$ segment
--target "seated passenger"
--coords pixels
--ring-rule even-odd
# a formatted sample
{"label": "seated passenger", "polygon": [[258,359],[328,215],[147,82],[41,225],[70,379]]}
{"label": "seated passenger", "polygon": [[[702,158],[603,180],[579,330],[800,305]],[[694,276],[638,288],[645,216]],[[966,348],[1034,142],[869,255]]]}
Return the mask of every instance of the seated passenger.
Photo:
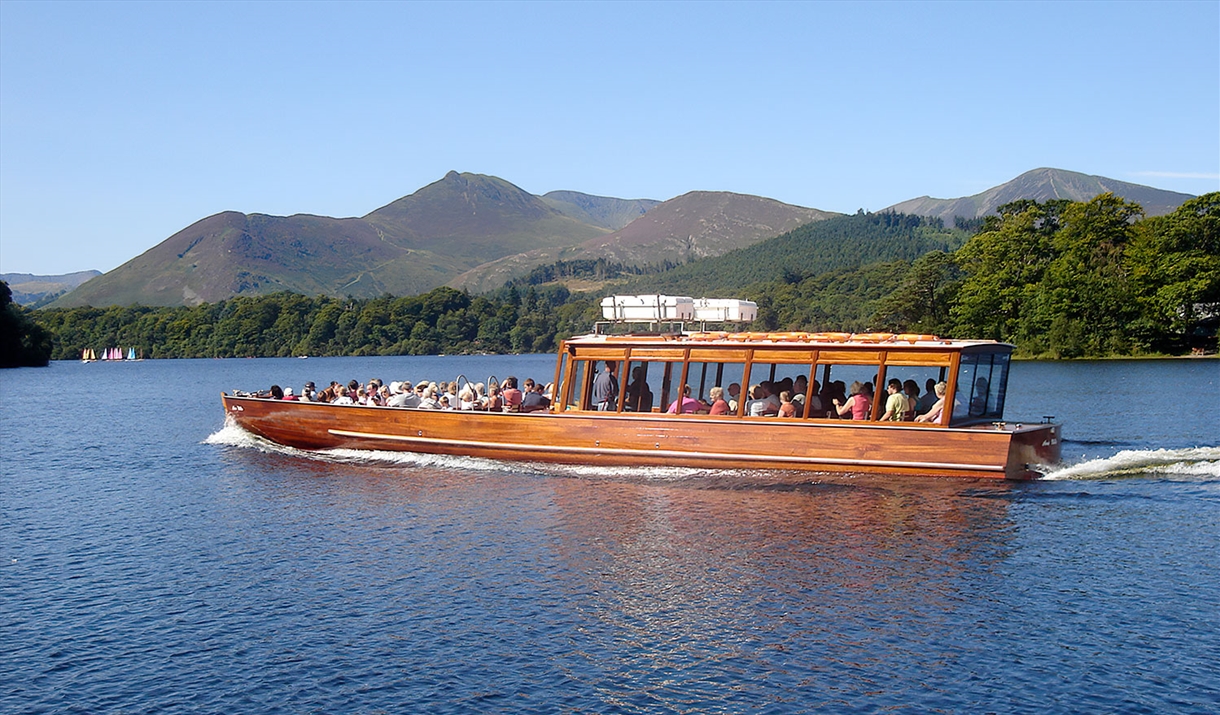
{"label": "seated passenger", "polygon": [[645,369],[643,365],[638,365],[632,369],[632,379],[627,388],[625,411],[636,412],[652,412],[653,394],[645,379]]}
{"label": "seated passenger", "polygon": [[914,380],[908,379],[903,382],[903,391],[908,400],[909,406],[908,411],[904,414],[903,421],[913,421],[915,416],[920,392],[917,384]]}
{"label": "seated passenger", "polygon": [[770,381],[764,380],[760,384],[763,390],[765,399],[768,406],[765,414],[769,416],[773,416],[777,415],[780,407],[779,391],[774,383]]}
{"label": "seated passenger", "polygon": [[805,412],[805,416],[820,418],[827,415],[824,401],[823,403],[821,385],[816,379],[813,383],[812,394],[809,400],[809,405]]}
{"label": "seated passenger", "polygon": [[399,408],[415,405],[408,405],[409,400],[417,405],[418,401],[414,396],[413,387],[409,381],[402,382],[392,382],[390,386],[391,396],[386,402],[386,407]]}
{"label": "seated passenger", "polygon": [[524,413],[548,410],[550,406],[550,400],[544,395],[544,388],[541,384],[533,385],[533,389],[526,392],[523,396],[520,411]]}
{"label": "seated passenger", "polygon": [[918,415],[926,414],[933,406],[937,399],[935,392],[936,379],[928,378],[925,384],[925,391],[918,401],[916,410]]}
{"label": "seated passenger", "polygon": [[[806,394],[808,391],[808,378],[803,374],[798,376],[793,382],[792,395],[792,402],[796,411],[796,417],[804,417],[806,413],[805,406]],[[815,389],[815,400],[816,398],[816,387]]]}
{"label": "seated passenger", "polygon": [[308,380],[305,384],[301,394],[301,399],[304,401],[309,401],[311,402],[318,401],[316,388],[314,382]]}
{"label": "seated passenger", "polygon": [[780,405],[777,416],[782,417],[797,417],[797,411],[792,399],[792,393],[789,391],[781,391],[779,397],[780,401]]}
{"label": "seated passenger", "polygon": [[895,378],[887,381],[887,398],[885,411],[880,421],[898,422],[903,420],[906,413],[909,409],[909,402],[903,390],[902,382]]}
{"label": "seated passenger", "polygon": [[262,396],[277,400],[282,400],[284,397],[284,393],[282,389],[279,385],[272,385],[267,394]]}
{"label": "seated passenger", "polygon": [[837,398],[833,399],[836,414],[840,417],[850,415],[851,420],[866,420],[870,418],[871,401],[864,392],[864,385],[855,380],[850,387],[851,396],[844,402]]}
{"label": "seated passenger", "polygon": [[766,416],[770,407],[765,390],[760,383],[750,386],[748,393],[749,399],[745,404],[745,412],[747,416],[754,417]]}
{"label": "seated passenger", "polygon": [[283,397],[282,399],[288,401],[298,401],[299,399],[293,392],[292,387],[284,388]]}
{"label": "seated passenger", "polygon": [[332,404],[341,405],[352,405],[356,404],[350,395],[347,387],[342,385],[336,385],[336,393],[337,395]]}
{"label": "seated passenger", "polygon": [[510,376],[505,379],[502,395],[504,404],[504,411],[509,412],[519,412],[523,397],[523,393],[518,389],[517,380],[515,376]]}
{"label": "seated passenger", "polygon": [[682,396],[674,401],[667,410],[667,414],[694,414],[708,411],[703,403],[691,397],[691,389],[689,385],[683,385],[682,392]]}
{"label": "seated passenger", "polygon": [[727,400],[730,412],[736,414],[738,411],[740,396],[740,384],[733,382],[728,387],[728,398]]}
{"label": "seated passenger", "polygon": [[438,397],[436,389],[430,384],[425,389],[422,397],[418,406],[421,409],[438,410],[443,408]]}
{"label": "seated passenger", "polygon": [[971,400],[969,414],[972,416],[981,416],[987,413],[989,384],[987,379],[983,377],[979,377],[976,381],[974,389],[974,394]]}
{"label": "seated passenger", "polygon": [[933,389],[937,399],[926,413],[916,417],[914,421],[928,423],[939,423],[943,414],[945,403],[945,396],[947,389],[947,384],[944,382],[939,382],[934,385]]}
{"label": "seated passenger", "polygon": [[464,411],[469,411],[474,410],[477,404],[473,388],[468,383],[458,391],[458,409]]}
{"label": "seated passenger", "polygon": [[502,412],[504,407],[504,402],[498,386],[494,384],[489,389],[489,394],[487,406],[487,410],[491,412]]}
{"label": "seated passenger", "polygon": [[724,388],[716,386],[709,389],[709,396],[712,402],[709,412],[712,415],[722,415],[729,414],[730,411],[728,402],[724,398]]}

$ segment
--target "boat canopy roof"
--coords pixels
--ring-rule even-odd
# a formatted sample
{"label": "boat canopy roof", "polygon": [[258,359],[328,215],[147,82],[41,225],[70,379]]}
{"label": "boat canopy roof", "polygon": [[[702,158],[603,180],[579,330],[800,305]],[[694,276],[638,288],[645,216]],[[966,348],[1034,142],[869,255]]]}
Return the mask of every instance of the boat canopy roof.
{"label": "boat canopy roof", "polygon": [[696,332],[682,331],[667,333],[632,333],[618,334],[594,333],[568,338],[566,342],[570,347],[588,346],[621,347],[665,345],[675,347],[732,346],[775,348],[780,347],[804,348],[823,347],[838,349],[856,348],[873,351],[883,348],[887,350],[926,349],[973,352],[980,349],[989,352],[1011,352],[1014,345],[988,340],[956,340],[925,334],[800,332]]}

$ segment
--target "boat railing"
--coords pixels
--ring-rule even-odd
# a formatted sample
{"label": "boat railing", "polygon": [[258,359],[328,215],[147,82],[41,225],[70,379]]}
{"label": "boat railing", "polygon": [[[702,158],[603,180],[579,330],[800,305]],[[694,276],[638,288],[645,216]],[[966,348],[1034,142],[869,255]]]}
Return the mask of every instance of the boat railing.
{"label": "boat railing", "polygon": [[685,330],[685,323],[681,321],[619,320],[609,320],[594,322],[594,334],[599,335],[681,335]]}

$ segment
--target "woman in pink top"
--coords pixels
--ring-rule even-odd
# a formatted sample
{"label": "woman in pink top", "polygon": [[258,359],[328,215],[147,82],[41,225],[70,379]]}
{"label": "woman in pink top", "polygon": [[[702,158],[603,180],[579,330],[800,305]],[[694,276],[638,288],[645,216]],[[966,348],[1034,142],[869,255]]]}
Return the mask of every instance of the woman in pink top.
{"label": "woman in pink top", "polygon": [[845,403],[841,403],[837,398],[833,401],[837,414],[843,416],[850,413],[853,420],[866,420],[870,417],[871,402],[864,392],[864,386],[858,381],[854,381],[850,388],[851,395]]}
{"label": "woman in pink top", "polygon": [[692,414],[702,412],[706,412],[707,408],[700,402],[690,396],[691,392],[689,385],[683,385],[682,397],[672,402],[667,411],[668,414]]}

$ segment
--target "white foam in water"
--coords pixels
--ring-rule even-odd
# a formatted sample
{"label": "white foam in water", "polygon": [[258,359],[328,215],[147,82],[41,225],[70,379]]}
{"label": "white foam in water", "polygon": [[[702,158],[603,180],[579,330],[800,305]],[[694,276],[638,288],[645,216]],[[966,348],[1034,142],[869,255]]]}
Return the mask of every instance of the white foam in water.
{"label": "white foam in water", "polygon": [[226,419],[224,427],[205,438],[204,443],[209,444],[251,449],[331,462],[352,463],[383,463],[416,466],[455,468],[486,471],[503,470],[505,466],[494,460],[405,452],[370,450],[336,449],[312,451],[293,448],[276,443],[246,431],[230,419]]}
{"label": "white foam in water", "polygon": [[1206,478],[1220,478],[1220,447],[1198,447],[1183,449],[1123,450],[1112,456],[1090,460],[1062,468],[1046,474],[1042,479],[1053,480],[1092,479],[1127,476],[1157,475],[1171,477]]}
{"label": "white foam in water", "polygon": [[276,453],[336,463],[367,464],[382,464],[482,471],[505,471],[520,472],[523,468],[529,471],[566,476],[610,478],[632,477],[663,481],[681,479],[704,473],[706,470],[672,467],[605,467],[525,462],[505,462],[482,458],[380,450],[333,449],[313,451],[297,449],[278,444],[246,431],[230,419],[226,419],[224,426],[203,441],[207,444],[252,449],[267,453]]}

